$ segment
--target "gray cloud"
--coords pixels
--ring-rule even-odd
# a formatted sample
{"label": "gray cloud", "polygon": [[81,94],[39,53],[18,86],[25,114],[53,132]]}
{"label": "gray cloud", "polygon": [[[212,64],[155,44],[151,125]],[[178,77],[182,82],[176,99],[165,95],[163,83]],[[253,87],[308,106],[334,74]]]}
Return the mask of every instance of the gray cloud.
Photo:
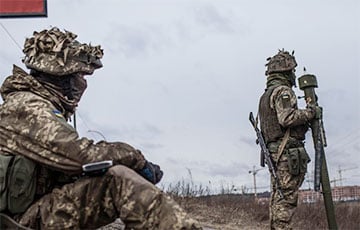
{"label": "gray cloud", "polygon": [[204,6],[196,7],[194,10],[195,18],[198,23],[215,32],[228,33],[234,32],[235,30],[233,26],[232,19],[228,16],[230,15],[225,15],[225,13],[220,12],[219,9],[212,5],[202,5]]}
{"label": "gray cloud", "polygon": [[[247,170],[259,164],[259,147],[255,143],[255,134],[248,120],[249,111],[256,112],[258,100],[265,86],[265,59],[277,52],[278,48],[294,49],[299,66],[297,73],[301,75],[301,66],[306,66],[308,71],[317,75],[319,86],[317,90],[320,104],[324,107],[324,122],[329,145],[326,150],[330,177],[337,177],[337,169],[339,164],[343,167],[359,165],[359,139],[355,131],[360,127],[359,92],[359,21],[357,0],[350,0],[345,3],[333,1],[264,1],[247,2],[228,0],[187,1],[181,0],[167,1],[125,1],[105,0],[100,3],[94,0],[65,1],[48,1],[49,17],[40,19],[1,20],[20,45],[35,30],[46,28],[52,25],[67,29],[79,35],[79,40],[102,45],[105,51],[104,67],[88,78],[89,87],[80,104],[79,111],[83,121],[79,117],[78,128],[81,136],[87,136],[99,140],[99,135],[88,133],[89,129],[101,131],[110,141],[124,141],[140,149],[153,161],[160,164],[165,171],[164,182],[177,180],[187,176],[187,168],[191,169],[195,180],[202,182],[228,180],[251,187],[252,179]],[[20,60],[22,54],[0,27],[0,73],[1,79],[10,74],[13,63],[23,66]],[[259,186],[268,186],[268,172],[263,170],[258,175]],[[309,134],[305,145],[313,157],[313,144]]]}
{"label": "gray cloud", "polygon": [[109,32],[107,37],[105,38],[111,46],[109,46],[109,51],[115,53],[124,55],[129,58],[133,58],[140,57],[144,55],[147,55],[150,50],[152,41],[151,36],[151,32],[150,32],[143,28],[136,28],[124,25],[118,25],[114,24]]}

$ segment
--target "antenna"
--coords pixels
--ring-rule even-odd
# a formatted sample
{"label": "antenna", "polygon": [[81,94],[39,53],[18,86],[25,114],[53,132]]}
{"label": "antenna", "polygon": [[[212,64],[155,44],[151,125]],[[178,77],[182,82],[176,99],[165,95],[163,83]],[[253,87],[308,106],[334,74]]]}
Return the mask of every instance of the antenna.
{"label": "antenna", "polygon": [[98,134],[102,137],[104,141],[107,141],[105,137],[100,131],[94,130],[89,130],[86,132],[93,132]]}
{"label": "antenna", "polygon": [[21,47],[17,41],[15,39],[10,33],[4,25],[0,22],[0,24],[3,29],[10,38],[20,50],[22,53],[22,49]]}

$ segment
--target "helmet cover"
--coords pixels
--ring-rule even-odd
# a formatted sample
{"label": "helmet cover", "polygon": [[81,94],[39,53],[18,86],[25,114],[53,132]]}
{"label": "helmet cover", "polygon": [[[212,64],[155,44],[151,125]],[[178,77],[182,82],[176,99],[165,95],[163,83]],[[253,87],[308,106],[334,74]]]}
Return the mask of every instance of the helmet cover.
{"label": "helmet cover", "polygon": [[294,55],[294,50],[291,55],[288,51],[284,51],[284,49],[280,50],[279,50],[278,54],[277,54],[272,57],[270,57],[267,59],[268,63],[264,66],[267,66],[267,70],[266,70],[265,74],[268,75],[272,73],[281,72],[286,72],[291,70],[295,68],[297,65]]}
{"label": "helmet cover", "polygon": [[61,32],[58,28],[54,27],[49,30],[44,30],[40,32],[34,31],[32,38],[26,38],[23,51],[25,55],[23,61],[27,68],[32,69],[49,74],[57,76],[62,76],[77,73],[88,75],[92,74],[94,70],[102,67],[101,59],[103,55],[103,51],[100,46],[93,46],[86,44],[82,44],[75,39],[77,35],[68,31]]}

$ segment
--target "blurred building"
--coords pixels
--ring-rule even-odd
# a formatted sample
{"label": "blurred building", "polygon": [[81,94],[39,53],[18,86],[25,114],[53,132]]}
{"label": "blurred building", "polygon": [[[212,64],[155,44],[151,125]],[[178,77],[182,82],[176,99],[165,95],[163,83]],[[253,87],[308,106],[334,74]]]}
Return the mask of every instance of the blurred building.
{"label": "blurred building", "polygon": [[[360,186],[339,186],[337,187],[333,187],[332,190],[332,195],[333,201],[337,202],[340,201],[360,201]],[[313,190],[300,190],[299,195],[299,202],[304,203],[314,203],[318,201],[323,199],[322,193],[320,192],[316,192]]]}
{"label": "blurred building", "polygon": [[[332,187],[332,197],[334,202],[356,201],[360,201],[360,186],[340,186],[336,187]],[[323,200],[323,194],[310,189],[306,189],[308,190],[300,190],[299,193],[299,198],[298,198],[300,203],[315,203]],[[256,201],[259,203],[265,203],[269,202],[269,200],[271,193],[269,192],[264,192],[262,193],[258,193],[257,196]]]}

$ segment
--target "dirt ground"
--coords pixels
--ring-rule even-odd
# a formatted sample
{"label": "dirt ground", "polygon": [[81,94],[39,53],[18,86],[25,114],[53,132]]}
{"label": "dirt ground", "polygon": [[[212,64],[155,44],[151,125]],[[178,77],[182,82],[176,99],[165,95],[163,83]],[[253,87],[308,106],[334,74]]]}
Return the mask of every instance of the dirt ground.
{"label": "dirt ground", "polygon": [[[252,230],[269,229],[269,224],[268,203],[262,203],[255,202],[253,198],[234,195],[220,195],[218,196],[213,196],[193,198],[178,199],[178,203],[191,215],[199,221],[205,229],[210,230],[216,229],[217,230]],[[293,218],[293,230],[324,230],[328,228],[325,206],[323,202],[311,204],[299,204]],[[334,204],[335,208],[335,213],[338,229],[355,230],[360,230],[360,201],[353,201],[351,202],[339,202]]]}
{"label": "dirt ground", "polygon": [[[268,204],[255,202],[252,197],[246,197],[235,195],[220,195],[216,196],[212,196],[192,198],[187,198],[175,197],[175,199],[192,217],[198,220],[205,230],[265,230],[269,228]],[[325,211],[324,203],[316,204],[299,204],[293,219],[294,223],[294,230],[307,230],[318,229],[316,230],[328,229]],[[344,202],[335,204],[335,210],[338,229],[360,230],[360,224],[359,220],[360,214],[360,202]],[[123,230],[124,226],[120,220],[100,229],[101,230],[113,230],[118,229]]]}
{"label": "dirt ground", "polygon": [[[247,200],[239,199],[238,196],[226,196],[217,196],[197,198],[182,198],[178,197],[174,199],[195,219],[199,221],[204,230],[255,230],[268,229],[267,206],[265,205],[253,207],[253,199]],[[123,230],[124,226],[119,219],[113,223],[99,229],[100,230],[113,230],[118,229]],[[258,209],[255,216],[254,213],[254,209]]]}
{"label": "dirt ground", "polygon": [[[201,223],[205,230],[237,230],[241,229],[248,230],[253,230],[268,229],[267,208],[266,206],[262,207],[259,213],[264,213],[260,215],[253,216],[252,212],[249,207],[244,206],[244,203],[234,199],[230,196],[225,196],[224,198],[218,197],[210,197],[186,199],[178,200],[178,202],[187,212]],[[255,220],[255,218],[259,220]]]}

